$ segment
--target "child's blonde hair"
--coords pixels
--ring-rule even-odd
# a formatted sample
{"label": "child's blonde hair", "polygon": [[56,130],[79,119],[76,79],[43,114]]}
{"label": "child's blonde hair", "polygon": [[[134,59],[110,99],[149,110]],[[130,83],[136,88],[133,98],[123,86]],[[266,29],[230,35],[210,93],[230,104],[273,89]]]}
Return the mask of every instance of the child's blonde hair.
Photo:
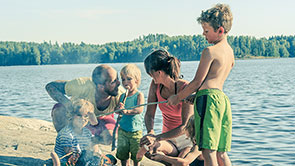
{"label": "child's blonde hair", "polygon": [[194,115],[192,115],[189,119],[186,126],[185,125],[185,129],[189,134],[190,138],[194,145],[195,143],[196,145],[195,132],[195,126],[194,119]]}
{"label": "child's blonde hair", "polygon": [[73,110],[71,111],[69,117],[70,115],[70,119],[71,119],[76,115],[81,115],[81,111],[82,111],[87,114],[89,112],[94,110],[94,107],[92,103],[84,99],[74,99],[76,100],[72,101]]}
{"label": "child's blonde hair", "polygon": [[218,4],[213,7],[205,11],[202,11],[201,16],[197,18],[198,23],[202,23],[201,24],[205,22],[210,24],[213,28],[215,32],[217,31],[219,27],[223,27],[224,28],[224,32],[225,34],[229,32],[232,26],[232,22],[233,18],[232,13],[229,6],[225,4]]}
{"label": "child's blonde hair", "polygon": [[137,82],[137,86],[139,86],[141,82],[141,71],[138,67],[137,65],[133,64],[128,64],[126,65],[121,69],[120,74],[122,78],[122,75],[124,75],[128,77],[134,78]]}

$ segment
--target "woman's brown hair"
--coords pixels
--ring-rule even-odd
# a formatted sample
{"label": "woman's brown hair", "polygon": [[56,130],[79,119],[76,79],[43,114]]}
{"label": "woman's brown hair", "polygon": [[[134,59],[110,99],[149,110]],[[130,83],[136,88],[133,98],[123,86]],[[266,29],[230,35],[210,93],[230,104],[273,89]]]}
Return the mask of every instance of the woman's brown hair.
{"label": "woman's brown hair", "polygon": [[150,75],[152,72],[161,70],[163,71],[173,79],[175,80],[179,79],[180,75],[180,61],[175,57],[169,54],[168,51],[161,49],[159,49],[154,51],[147,56],[144,61],[144,64],[146,72]]}

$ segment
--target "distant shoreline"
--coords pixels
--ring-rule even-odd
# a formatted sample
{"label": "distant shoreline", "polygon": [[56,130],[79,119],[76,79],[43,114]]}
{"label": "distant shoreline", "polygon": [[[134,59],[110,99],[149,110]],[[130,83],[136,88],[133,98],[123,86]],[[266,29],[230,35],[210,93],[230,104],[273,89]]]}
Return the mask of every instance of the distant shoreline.
{"label": "distant shoreline", "polygon": [[[36,65],[10,65],[0,66],[0,67],[17,66],[36,66],[53,65],[71,65],[88,64],[107,64],[112,63],[116,64],[125,63],[144,63],[142,62],[109,62],[107,63],[85,63],[69,64],[71,63],[65,64],[52,64]],[[257,59],[280,59],[295,58],[295,57],[272,57],[256,56],[246,56],[242,58],[235,58],[235,60],[249,60],[254,59],[252,60]],[[191,61],[185,60],[181,60],[181,62],[189,62]],[[194,61],[200,61],[198,60],[191,60]]]}
{"label": "distant shoreline", "polygon": [[[272,57],[258,56],[254,56],[248,55],[250,56],[246,56],[242,58],[234,58],[237,60],[242,60],[257,59],[281,59],[281,58],[285,59],[285,57]],[[293,57],[286,57],[289,58],[295,58]]]}
{"label": "distant shoreline", "polygon": [[[153,49],[159,49],[163,48],[169,51],[170,54],[175,56],[182,61],[200,60],[203,49],[211,46],[202,35],[188,35],[170,36],[163,34],[151,34],[131,41],[121,42],[113,42],[100,45],[87,44],[83,42],[79,44],[69,43],[65,43],[61,44],[48,42],[39,43],[0,41],[0,66],[23,65],[34,65],[57,64],[78,64],[101,63],[114,63],[143,62],[146,55],[150,54]],[[227,40],[233,51],[236,58],[258,58],[255,56],[265,56],[262,58],[275,57],[295,57],[294,46],[295,36],[288,35],[290,36],[275,36],[267,38],[258,38],[247,36],[228,36]]]}

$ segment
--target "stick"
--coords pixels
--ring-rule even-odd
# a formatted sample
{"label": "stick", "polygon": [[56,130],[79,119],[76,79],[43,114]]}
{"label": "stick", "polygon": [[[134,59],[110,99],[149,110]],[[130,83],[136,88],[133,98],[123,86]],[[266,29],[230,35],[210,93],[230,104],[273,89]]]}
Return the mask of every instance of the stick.
{"label": "stick", "polygon": [[[112,145],[111,150],[113,151],[115,150],[117,145],[116,144],[116,133],[117,133],[116,131],[118,127],[120,119],[121,119],[122,115],[120,113],[117,118],[117,119],[114,130],[113,131]],[[122,103],[125,104],[127,97],[129,93],[129,89],[127,89],[125,93],[125,95],[123,99]]]}
{"label": "stick", "polygon": [[72,154],[73,154],[73,152],[69,152],[69,153],[61,157],[60,159],[62,159]]}
{"label": "stick", "polygon": [[125,93],[124,99],[123,99],[122,103],[125,104],[127,98],[129,93],[129,89],[127,89]]}
{"label": "stick", "polygon": [[119,112],[123,110],[128,110],[143,106],[152,105],[165,103],[169,102],[167,100],[165,101],[157,102],[153,102],[142,104],[127,108],[115,110],[115,111],[110,112],[98,115],[97,117],[99,117],[109,115],[114,113]]}

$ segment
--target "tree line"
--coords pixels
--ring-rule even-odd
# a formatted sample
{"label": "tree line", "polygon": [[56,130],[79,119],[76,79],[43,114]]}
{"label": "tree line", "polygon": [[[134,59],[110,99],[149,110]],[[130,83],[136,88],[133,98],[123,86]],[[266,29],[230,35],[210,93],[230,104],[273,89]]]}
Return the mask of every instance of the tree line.
{"label": "tree line", "polygon": [[[210,46],[203,36],[199,35],[192,35],[170,36],[163,34],[152,34],[145,36],[141,36],[133,41],[119,42],[113,42],[100,45],[80,43],[81,44],[69,43],[62,43],[62,44],[47,42],[40,43],[30,42],[22,42],[0,41],[0,66],[19,65],[35,65],[58,64],[74,64],[97,63],[135,62],[142,62],[146,56],[148,54],[154,49],[163,48],[169,51],[173,55],[184,61],[188,61],[199,60],[203,49]],[[232,46],[236,58],[271,57],[271,58],[288,57],[295,57],[295,36],[285,36],[275,36],[267,38],[258,38],[247,36],[228,36],[228,42]]]}

